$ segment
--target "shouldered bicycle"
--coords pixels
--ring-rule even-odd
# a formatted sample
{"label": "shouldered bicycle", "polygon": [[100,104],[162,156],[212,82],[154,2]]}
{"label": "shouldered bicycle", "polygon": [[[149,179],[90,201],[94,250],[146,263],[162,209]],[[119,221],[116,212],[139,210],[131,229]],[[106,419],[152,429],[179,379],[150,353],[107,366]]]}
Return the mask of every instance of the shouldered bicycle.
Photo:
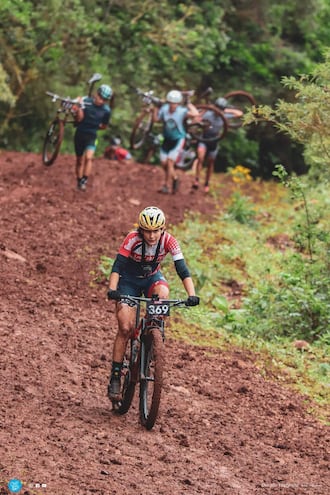
{"label": "shouldered bicycle", "polygon": [[[50,124],[47,130],[43,145],[42,156],[42,161],[45,166],[51,166],[55,161],[59,153],[64,137],[64,129],[67,124],[73,125],[77,124],[74,117],[77,107],[84,108],[87,104],[82,103],[77,99],[72,99],[69,97],[63,97],[51,92],[47,91],[46,94],[51,97],[53,102],[55,103],[59,102],[55,117]],[[91,96],[94,84],[102,78],[101,74],[96,73],[88,80],[89,90],[88,95]]]}
{"label": "shouldered bicycle", "polygon": [[[139,411],[141,424],[148,430],[152,429],[157,419],[162,391],[165,360],[164,352],[165,326],[165,318],[170,316],[170,309],[174,307],[187,307],[187,300],[148,298],[122,295],[121,300],[136,306],[136,319],[134,332],[128,343],[122,368],[121,385],[121,398],[112,400],[113,410],[119,414],[127,413],[132,403],[137,383],[139,383]],[[145,307],[145,311],[142,315],[142,307]]]}

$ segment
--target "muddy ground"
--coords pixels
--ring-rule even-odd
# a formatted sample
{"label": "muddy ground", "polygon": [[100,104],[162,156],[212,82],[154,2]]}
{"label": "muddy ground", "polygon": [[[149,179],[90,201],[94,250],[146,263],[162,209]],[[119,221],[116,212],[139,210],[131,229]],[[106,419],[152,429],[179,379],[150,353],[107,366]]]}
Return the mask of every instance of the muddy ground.
{"label": "muddy ground", "polygon": [[0,156],[0,335],[1,347],[0,370],[0,493],[9,493],[6,487],[9,478],[19,478],[25,483],[20,493],[56,495],[182,495],[327,495],[329,491],[329,430],[309,414],[307,400],[283,385],[264,378],[256,366],[253,355],[237,350],[226,352],[192,346],[172,340],[169,330],[166,345],[166,375],[159,420],[152,431],[145,431],[138,422],[137,397],[130,411],[123,417],[114,414],[106,394],[112,345],[116,329],[113,303],[106,300],[106,285],[91,283],[101,254],[114,256],[122,238],[133,225],[138,212],[145,206],[155,204],[165,209],[170,225],[182,221],[186,209],[212,215],[233,187],[228,178],[220,198],[190,191],[191,175],[183,175],[180,194],[162,196],[156,191],[162,181],[162,172],[158,167],[139,164],[124,165],[97,158],[87,192],[75,190],[73,156],[61,156],[51,168],[43,167],[39,155],[1,151]]}

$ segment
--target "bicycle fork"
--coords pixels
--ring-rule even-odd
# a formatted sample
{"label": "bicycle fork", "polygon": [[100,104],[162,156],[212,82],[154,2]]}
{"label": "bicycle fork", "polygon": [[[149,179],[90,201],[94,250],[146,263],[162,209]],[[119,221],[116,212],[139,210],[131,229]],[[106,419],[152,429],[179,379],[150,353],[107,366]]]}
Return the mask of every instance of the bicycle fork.
{"label": "bicycle fork", "polygon": [[157,319],[147,323],[147,327],[141,336],[140,341],[141,348],[140,349],[140,381],[147,381],[154,382],[154,377],[146,375],[146,371],[148,373],[147,353],[149,352],[148,345],[148,333],[150,329],[154,329],[160,332],[164,343],[165,338],[163,320],[159,320]]}

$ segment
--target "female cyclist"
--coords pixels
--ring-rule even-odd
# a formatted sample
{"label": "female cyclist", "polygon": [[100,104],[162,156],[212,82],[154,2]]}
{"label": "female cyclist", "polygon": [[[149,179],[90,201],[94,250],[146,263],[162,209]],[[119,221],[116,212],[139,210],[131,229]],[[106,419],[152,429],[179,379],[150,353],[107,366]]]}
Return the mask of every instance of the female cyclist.
{"label": "female cyclist", "polygon": [[188,305],[193,306],[199,304],[199,298],[195,294],[195,288],[179,244],[177,240],[165,230],[165,215],[158,207],[150,206],[141,211],[138,220],[138,228],[127,235],[120,247],[113,265],[109,281],[108,298],[118,301],[116,311],[118,323],[118,331],[114,342],[112,367],[108,391],[108,395],[111,400],[118,397],[120,390],[120,379],[123,360],[128,340],[134,328],[135,318],[135,307],[131,307],[128,302],[120,300],[121,295],[141,296],[150,297],[155,294],[161,299],[167,299],[169,295],[169,286],[160,269],[160,264],[167,254],[171,254],[178,275],[181,279],[188,296]]}

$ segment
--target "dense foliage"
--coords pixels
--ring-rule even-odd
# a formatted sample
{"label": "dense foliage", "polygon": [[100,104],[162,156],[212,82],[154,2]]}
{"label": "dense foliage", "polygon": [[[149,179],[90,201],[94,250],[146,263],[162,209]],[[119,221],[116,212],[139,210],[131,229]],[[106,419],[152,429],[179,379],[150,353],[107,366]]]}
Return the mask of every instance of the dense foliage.
{"label": "dense foliage", "polygon": [[298,78],[292,76],[283,78],[283,85],[291,91],[294,96],[293,101],[278,100],[275,107],[265,106],[259,106],[253,110],[247,118],[247,122],[253,122],[259,126],[270,124],[289,136],[293,141],[303,145],[305,160],[309,167],[309,177],[316,183],[320,180],[330,180],[329,162],[330,154],[330,132],[328,124],[330,117],[330,50],[325,52],[325,60],[318,64],[309,75],[303,75]]}
{"label": "dense foliage", "polygon": [[[310,71],[313,65],[321,59],[323,47],[329,45],[330,35],[327,27],[330,15],[330,7],[325,0],[304,0],[298,4],[294,0],[273,2],[266,0],[255,1],[247,0],[203,0],[199,1],[153,0],[97,0],[92,3],[86,0],[47,0],[41,3],[34,0],[2,0],[0,8],[0,22],[3,27],[0,38],[0,146],[18,150],[39,151],[47,123],[54,113],[54,106],[44,94],[47,89],[70,97],[87,92],[86,82],[93,72],[102,72],[104,81],[112,84],[116,95],[111,131],[127,139],[140,102],[131,88],[137,86],[153,90],[161,96],[171,87],[202,89],[211,84],[218,96],[236,88],[251,91],[261,104],[273,104],[277,97],[287,95],[287,90],[279,82],[282,76],[293,76]],[[245,162],[254,163],[255,173],[269,176],[273,167],[279,160],[278,137],[272,128],[257,129],[253,127],[248,132],[244,131],[228,137],[223,143],[223,150],[219,160],[227,166]],[[287,151],[284,157],[289,169],[305,170],[301,159],[301,149],[287,139],[280,147]],[[67,138],[67,150],[72,150],[72,142]],[[231,148],[236,150],[231,157]]]}

